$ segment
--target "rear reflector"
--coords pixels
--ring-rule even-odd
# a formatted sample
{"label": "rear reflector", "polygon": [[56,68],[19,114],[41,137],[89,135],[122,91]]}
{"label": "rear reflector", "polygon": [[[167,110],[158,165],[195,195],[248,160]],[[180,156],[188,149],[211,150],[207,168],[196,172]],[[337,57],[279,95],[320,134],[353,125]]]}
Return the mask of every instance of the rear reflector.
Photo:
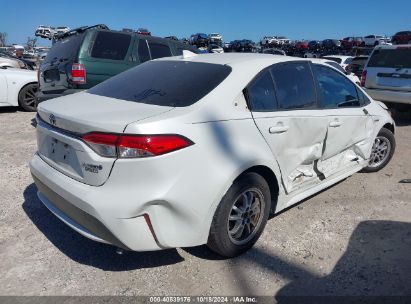
{"label": "rear reflector", "polygon": [[72,66],[71,74],[72,78],[72,82],[78,84],[85,84],[86,82],[86,70],[84,65],[82,64],[77,63],[73,63]]}
{"label": "rear reflector", "polygon": [[183,136],[174,134],[156,135],[128,135],[92,132],[85,135],[82,138],[95,152],[102,156],[107,157],[130,158],[136,158],[156,156],[164,154],[184,148],[192,145],[194,143]]}

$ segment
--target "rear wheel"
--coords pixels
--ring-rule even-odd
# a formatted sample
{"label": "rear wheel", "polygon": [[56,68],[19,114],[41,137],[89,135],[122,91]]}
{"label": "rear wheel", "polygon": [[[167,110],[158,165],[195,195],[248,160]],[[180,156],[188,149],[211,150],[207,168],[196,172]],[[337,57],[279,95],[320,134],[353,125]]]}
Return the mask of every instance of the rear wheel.
{"label": "rear wheel", "polygon": [[207,245],[212,250],[225,257],[234,257],[244,252],[253,246],[261,234],[267,222],[270,209],[271,196],[268,184],[263,177],[256,173],[250,172],[238,178],[229,189],[221,201],[215,213],[211,227]]}
{"label": "rear wheel", "polygon": [[26,111],[36,111],[36,94],[38,90],[38,84],[33,83],[27,85],[22,88],[18,96],[18,102],[21,107],[22,108]]}
{"label": "rear wheel", "polygon": [[376,172],[380,170],[386,166],[391,159],[394,153],[396,145],[395,138],[392,132],[386,128],[382,128],[375,139],[372,150],[368,166],[363,169],[363,172]]}

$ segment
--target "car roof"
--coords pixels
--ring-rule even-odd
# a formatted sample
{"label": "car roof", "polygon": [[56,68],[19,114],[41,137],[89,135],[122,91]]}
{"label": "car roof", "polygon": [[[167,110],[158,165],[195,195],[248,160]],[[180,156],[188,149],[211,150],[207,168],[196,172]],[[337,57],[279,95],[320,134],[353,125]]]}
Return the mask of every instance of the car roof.
{"label": "car roof", "polygon": [[211,54],[196,54],[192,56],[185,58],[182,56],[168,57],[157,59],[155,60],[162,61],[166,61],[170,60],[183,61],[215,64],[228,65],[232,67],[239,66],[251,65],[255,65],[256,68],[261,69],[267,66],[278,63],[290,61],[310,61],[304,58],[284,56],[276,56],[271,54],[251,53],[231,53],[215,54],[209,53]]}

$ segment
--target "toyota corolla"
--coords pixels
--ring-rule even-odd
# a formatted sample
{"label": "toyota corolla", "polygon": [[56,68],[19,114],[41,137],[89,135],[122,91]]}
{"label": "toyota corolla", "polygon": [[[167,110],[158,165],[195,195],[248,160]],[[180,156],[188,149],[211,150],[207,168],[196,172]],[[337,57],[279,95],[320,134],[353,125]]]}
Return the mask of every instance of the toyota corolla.
{"label": "toyota corolla", "polygon": [[233,257],[252,247],[263,231],[270,213],[276,213],[359,171],[372,172],[380,170],[390,161],[395,149],[394,122],[383,104],[373,100],[359,87],[337,70],[320,62],[290,57],[259,54],[216,54],[198,55],[186,53],[182,56],[149,61],[114,77],[87,91],[43,102],[38,108],[37,129],[38,150],[31,161],[30,169],[38,189],[38,196],[44,205],[67,225],[88,238],[129,250],[146,251],[205,244],[223,256]]}

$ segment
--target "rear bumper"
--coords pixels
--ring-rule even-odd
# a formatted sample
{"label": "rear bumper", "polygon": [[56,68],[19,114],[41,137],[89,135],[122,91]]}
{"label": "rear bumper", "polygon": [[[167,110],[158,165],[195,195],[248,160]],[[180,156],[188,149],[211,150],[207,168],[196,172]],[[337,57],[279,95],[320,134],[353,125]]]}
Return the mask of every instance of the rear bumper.
{"label": "rear bumper", "polygon": [[[38,196],[42,203],[56,216],[66,224],[84,236],[93,240],[114,245],[124,249],[138,251],[147,251],[164,249],[157,242],[148,226],[143,214],[129,218],[117,218],[101,212],[97,209],[97,205],[106,203],[104,198],[106,194],[102,191],[102,187],[95,187],[86,185],[76,181],[62,174],[55,170],[46,163],[36,154],[30,162],[30,169],[35,183],[38,189]],[[119,202],[111,202],[121,206],[121,197]]]}
{"label": "rear bumper", "polygon": [[51,99],[63,96],[72,94],[83,91],[84,90],[78,89],[68,89],[61,93],[57,94],[45,94],[40,91],[37,93],[36,98],[36,102],[38,103]]}
{"label": "rear bumper", "polygon": [[373,89],[365,88],[366,91],[373,99],[385,102],[399,103],[406,104],[411,104],[411,92],[398,91]]}

